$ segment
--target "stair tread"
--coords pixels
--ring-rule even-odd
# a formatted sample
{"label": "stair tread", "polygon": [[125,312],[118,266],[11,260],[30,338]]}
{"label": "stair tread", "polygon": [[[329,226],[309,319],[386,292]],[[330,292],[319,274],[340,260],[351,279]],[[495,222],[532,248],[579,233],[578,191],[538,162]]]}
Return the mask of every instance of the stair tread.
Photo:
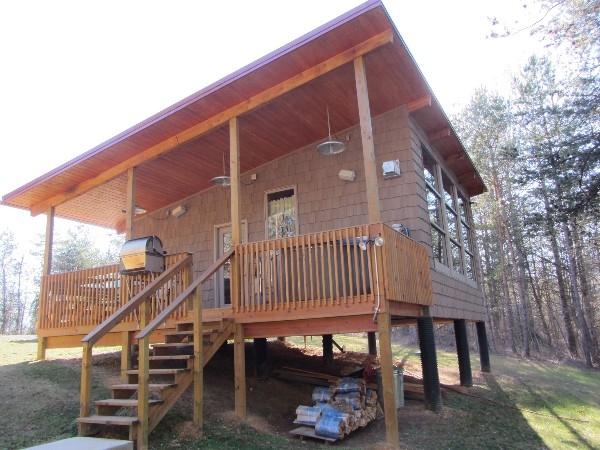
{"label": "stair tread", "polygon": [[129,416],[111,416],[94,415],[86,417],[80,417],[75,420],[79,423],[90,423],[94,424],[115,425],[119,425],[128,426],[139,423],[139,419],[137,417]]}
{"label": "stair tread", "polygon": [[193,359],[194,355],[163,355],[161,356],[151,356],[150,355],[149,360],[178,360],[182,360]]}
{"label": "stair tread", "polygon": [[[191,371],[187,368],[162,368],[160,369],[149,369],[149,375],[166,375],[182,373]],[[140,374],[138,369],[133,370],[128,370],[124,373],[133,375]]]}
{"label": "stair tread", "polygon": [[[106,399],[100,400],[94,402],[95,405],[102,406],[110,406],[133,407],[137,407],[138,403],[138,399]],[[154,399],[149,401],[150,406],[165,403],[161,400]]]}
{"label": "stair tread", "polygon": [[[139,384],[127,383],[119,384],[110,386],[110,389],[115,390],[136,390],[139,388]],[[153,391],[157,391],[172,388],[178,385],[175,383],[169,383],[157,384],[151,383],[153,384],[149,384],[149,390]]]}

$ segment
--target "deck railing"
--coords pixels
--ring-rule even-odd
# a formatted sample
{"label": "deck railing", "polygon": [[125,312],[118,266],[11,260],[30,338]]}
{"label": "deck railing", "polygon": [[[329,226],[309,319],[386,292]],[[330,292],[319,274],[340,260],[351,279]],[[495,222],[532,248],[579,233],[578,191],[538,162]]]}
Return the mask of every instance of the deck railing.
{"label": "deck railing", "polygon": [[382,224],[372,224],[279,239],[245,244],[237,246],[234,262],[237,270],[240,293],[239,299],[232,299],[233,313],[273,311],[301,308],[316,308],[335,305],[351,305],[357,303],[372,303],[378,298],[427,305],[432,303],[431,286],[427,248]]}
{"label": "deck railing", "polygon": [[[38,330],[53,329],[64,329],[88,326],[97,326],[121,307],[123,303],[137,295],[159,275],[154,274],[120,275],[118,264],[70,272],[47,275],[42,277],[38,317]],[[169,284],[163,286],[151,297],[151,318],[158,314],[189,285],[191,276],[187,267],[178,272]],[[187,254],[166,255],[165,263],[167,269],[188,256]],[[137,323],[139,319],[138,311],[134,310],[128,317],[124,318],[123,323]],[[187,305],[183,304],[175,317],[183,317],[187,315]]]}

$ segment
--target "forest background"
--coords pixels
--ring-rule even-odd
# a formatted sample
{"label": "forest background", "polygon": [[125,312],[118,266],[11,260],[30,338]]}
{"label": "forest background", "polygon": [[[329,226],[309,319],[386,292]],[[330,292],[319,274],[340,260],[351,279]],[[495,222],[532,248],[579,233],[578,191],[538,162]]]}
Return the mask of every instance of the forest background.
{"label": "forest background", "polygon": [[[489,319],[491,351],[560,360],[572,359],[594,368],[600,366],[600,201],[600,0],[539,0],[523,3],[523,7],[538,10],[517,26],[492,17],[489,23],[489,39],[507,39],[515,33],[527,33],[540,42],[540,50],[506,80],[509,88],[502,92],[483,87],[476,89],[467,105],[451,115],[452,123],[479,170],[489,191],[474,199],[473,210],[478,248],[479,276],[482,282]],[[34,332],[41,268],[42,257],[44,236],[34,237],[32,253],[21,248],[13,230],[8,227],[0,230],[0,334],[26,334]],[[62,272],[115,263],[123,236],[108,235],[98,246],[97,230],[79,225],[68,227],[55,241],[52,272]]]}

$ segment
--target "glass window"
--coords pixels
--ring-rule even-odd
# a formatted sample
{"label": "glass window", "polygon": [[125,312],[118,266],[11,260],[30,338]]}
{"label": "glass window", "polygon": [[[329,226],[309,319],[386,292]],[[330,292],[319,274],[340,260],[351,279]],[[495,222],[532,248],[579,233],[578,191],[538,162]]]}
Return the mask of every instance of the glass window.
{"label": "glass window", "polygon": [[475,279],[475,267],[469,205],[467,200],[456,188],[448,176],[440,170],[436,162],[422,145],[423,166],[428,212],[431,225],[432,251],[435,260],[452,268],[453,271],[463,274],[470,278]]}
{"label": "glass window", "polygon": [[296,205],[294,189],[287,189],[267,194],[267,239],[273,239],[294,236],[296,233],[297,224],[296,217]]}

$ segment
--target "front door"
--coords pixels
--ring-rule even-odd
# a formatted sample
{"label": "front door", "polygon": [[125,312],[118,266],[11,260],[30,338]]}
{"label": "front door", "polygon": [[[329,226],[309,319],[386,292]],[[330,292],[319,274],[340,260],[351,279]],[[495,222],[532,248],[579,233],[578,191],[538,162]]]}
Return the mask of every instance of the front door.
{"label": "front door", "polygon": [[[217,272],[215,276],[215,289],[216,307],[227,307],[231,305],[231,294],[230,290],[231,280],[230,261],[227,261]],[[232,241],[232,229],[230,224],[217,226],[215,235],[216,237],[216,243],[215,247],[216,251],[215,260],[217,260],[226,252],[231,249]],[[243,220],[241,233],[242,235],[242,242],[246,242],[247,226],[247,222]]]}

